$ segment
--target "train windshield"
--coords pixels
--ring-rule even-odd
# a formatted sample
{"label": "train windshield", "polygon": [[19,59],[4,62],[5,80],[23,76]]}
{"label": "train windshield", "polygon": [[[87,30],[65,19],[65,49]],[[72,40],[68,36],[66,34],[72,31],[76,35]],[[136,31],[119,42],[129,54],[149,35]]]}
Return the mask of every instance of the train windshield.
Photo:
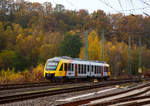
{"label": "train windshield", "polygon": [[46,70],[54,70],[55,71],[57,67],[58,63],[59,62],[49,61],[48,61],[46,66]]}

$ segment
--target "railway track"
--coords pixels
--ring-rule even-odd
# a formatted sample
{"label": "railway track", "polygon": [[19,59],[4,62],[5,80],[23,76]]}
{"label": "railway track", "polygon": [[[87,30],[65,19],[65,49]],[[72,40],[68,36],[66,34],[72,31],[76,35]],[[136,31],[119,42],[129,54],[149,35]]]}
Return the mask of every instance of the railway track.
{"label": "railway track", "polygon": [[[0,91],[5,90],[19,89],[24,88],[38,87],[45,86],[51,86],[64,85],[64,83],[61,82],[57,83],[44,82],[40,82],[38,83],[32,83],[18,84],[10,84],[0,85]],[[66,82],[65,84],[73,84],[73,82]]]}
{"label": "railway track", "polygon": [[34,87],[43,86],[51,85],[50,84],[49,82],[40,82],[38,83],[32,83],[18,84],[8,84],[0,85],[0,89],[1,91],[4,90],[19,89],[22,88]]}
{"label": "railway track", "polygon": [[68,106],[72,105],[75,106],[79,105],[84,106],[139,106],[143,105],[150,104],[150,95],[142,95],[146,93],[146,92],[150,92],[150,83],[148,83],[137,87],[131,88],[131,89],[119,92],[106,95],[93,98],[82,100],[72,102],[68,103],[62,104],[62,106]]}
{"label": "railway track", "polygon": [[[143,105],[141,106],[146,105],[144,106],[148,105],[146,106],[150,105],[150,95],[145,95],[147,96],[133,97],[123,99],[120,101],[116,101],[113,103],[109,104],[109,106],[139,106]],[[121,103],[120,104],[120,102],[121,102]]]}
{"label": "railway track", "polygon": [[[53,86],[60,85],[64,85],[64,83],[61,82],[57,83],[44,82],[40,82],[38,83],[31,83],[17,84],[6,84],[0,85],[0,91],[5,90],[9,90],[16,89],[25,88],[34,87],[47,86]],[[121,80],[114,79],[110,79],[107,81],[119,81]],[[65,84],[71,84],[75,83],[77,82],[65,82]],[[125,80],[129,80],[127,79],[121,79],[122,81]],[[90,82],[88,81],[84,81],[84,83]],[[77,83],[79,83],[78,81]]]}
{"label": "railway track", "polygon": [[135,82],[139,82],[142,80],[136,79],[132,80],[128,80],[114,81],[110,81],[106,82],[108,81],[101,83],[91,83],[88,85],[82,85],[74,87],[58,88],[51,89],[45,90],[36,91],[32,92],[28,92],[19,94],[9,95],[4,96],[0,96],[0,104],[3,104],[11,102],[19,101],[28,99],[32,99],[45,96],[60,94],[65,93],[80,91],[87,90],[95,88],[104,87],[112,85],[120,84],[124,83]]}

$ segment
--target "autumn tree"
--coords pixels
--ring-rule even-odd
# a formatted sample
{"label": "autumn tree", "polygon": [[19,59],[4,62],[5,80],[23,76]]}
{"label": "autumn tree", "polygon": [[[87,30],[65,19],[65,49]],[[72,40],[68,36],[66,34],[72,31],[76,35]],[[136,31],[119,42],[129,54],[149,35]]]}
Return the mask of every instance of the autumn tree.
{"label": "autumn tree", "polygon": [[42,42],[39,49],[39,61],[41,62],[45,62],[48,58],[52,58],[52,57],[60,55],[59,54],[59,45],[62,39],[62,35],[61,37],[60,33],[49,33],[45,34],[45,35],[46,36],[41,35],[41,37],[44,36],[42,37],[44,38],[39,38],[42,39]]}
{"label": "autumn tree", "polygon": [[15,61],[17,57],[15,52],[14,51],[4,50],[0,53],[0,69],[14,68],[13,67],[15,66],[15,62],[17,61]]}
{"label": "autumn tree", "polygon": [[123,42],[112,42],[114,43],[110,42],[107,42],[105,48],[108,55],[109,61],[107,62],[111,65],[110,66],[112,73],[112,75],[116,76],[121,75],[124,73],[127,75],[127,70],[128,58],[127,60],[128,54],[128,48],[127,44],[126,44]]}
{"label": "autumn tree", "polygon": [[[88,59],[91,60],[97,60],[102,61],[102,41],[98,39],[100,39],[98,36],[97,32],[94,30],[90,32],[88,36]],[[79,57],[83,59],[85,58],[85,46],[81,48],[81,51]],[[105,54],[105,60],[108,61],[107,51]]]}
{"label": "autumn tree", "polygon": [[79,35],[71,33],[71,32],[67,33],[66,33],[63,40],[60,42],[60,47],[59,48],[60,52],[59,50],[61,56],[67,56],[74,57],[74,58],[78,57],[79,53],[80,53],[80,49],[82,46],[82,45]]}
{"label": "autumn tree", "polygon": [[6,37],[4,31],[4,26],[2,22],[0,22],[0,51],[6,48],[7,42],[6,41]]}

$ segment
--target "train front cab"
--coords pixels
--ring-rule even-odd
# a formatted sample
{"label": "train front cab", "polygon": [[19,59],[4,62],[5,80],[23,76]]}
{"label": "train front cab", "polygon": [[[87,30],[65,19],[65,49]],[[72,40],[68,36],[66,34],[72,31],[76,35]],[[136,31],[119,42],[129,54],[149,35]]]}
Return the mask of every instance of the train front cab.
{"label": "train front cab", "polygon": [[56,63],[52,61],[47,61],[47,62],[44,69],[44,77],[49,80],[56,79],[61,79],[61,78],[65,77],[66,72],[65,69],[65,64],[63,64],[69,62],[67,60],[65,61],[66,60],[62,60]]}

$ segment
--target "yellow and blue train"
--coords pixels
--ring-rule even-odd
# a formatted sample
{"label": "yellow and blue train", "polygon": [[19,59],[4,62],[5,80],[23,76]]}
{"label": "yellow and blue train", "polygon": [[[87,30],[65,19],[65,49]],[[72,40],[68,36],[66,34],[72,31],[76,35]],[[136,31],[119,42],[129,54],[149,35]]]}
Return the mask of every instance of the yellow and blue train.
{"label": "yellow and blue train", "polygon": [[47,60],[46,65],[45,63],[44,73],[44,77],[47,79],[53,80],[54,79],[86,79],[84,78],[93,79],[91,78],[98,79],[108,79],[106,78],[110,77],[110,72],[108,71],[109,65],[105,62],[100,61],[86,60],[82,60],[77,58],[73,58],[64,56],[62,57],[55,57]]}

